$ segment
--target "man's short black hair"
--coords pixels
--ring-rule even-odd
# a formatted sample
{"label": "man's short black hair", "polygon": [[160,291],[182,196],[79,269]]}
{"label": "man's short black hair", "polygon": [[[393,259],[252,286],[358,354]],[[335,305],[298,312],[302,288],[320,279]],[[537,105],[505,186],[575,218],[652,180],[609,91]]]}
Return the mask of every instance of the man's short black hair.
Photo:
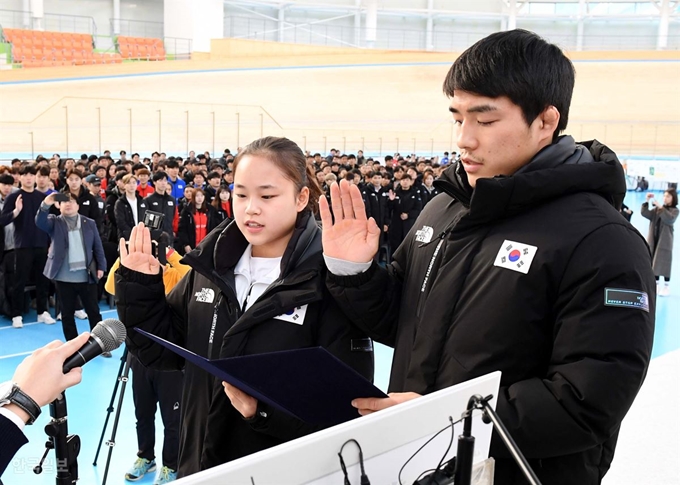
{"label": "man's short black hair", "polygon": [[176,159],[168,159],[165,164],[167,168],[173,168],[171,169],[178,168],[176,169],[180,168],[179,165],[179,164]]}
{"label": "man's short black hair", "polygon": [[477,42],[458,57],[449,70],[443,85],[443,92],[450,97],[454,97],[456,89],[491,98],[506,96],[521,109],[525,120],[529,126],[548,106],[554,106],[560,114],[560,119],[553,136],[553,142],[567,126],[569,111],[575,80],[575,71],[572,63],[557,46],[549,43],[534,33],[520,29],[494,33]]}
{"label": "man's short black hair", "polygon": [[140,156],[139,153],[133,153],[131,156],[131,158],[134,158],[135,156],[139,157]]}
{"label": "man's short black hair", "polygon": [[210,180],[214,178],[218,178],[219,179],[221,178],[220,174],[216,171],[212,171],[207,175],[206,180]]}
{"label": "man's short black hair", "polygon": [[119,153],[119,155],[125,155],[127,154],[125,150],[121,150]]}
{"label": "man's short black hair", "polygon": [[42,176],[49,176],[50,174],[50,167],[44,166],[43,166],[39,168],[37,174],[38,174]]}
{"label": "man's short black hair", "polygon": [[115,177],[114,176],[114,181],[117,182],[120,180],[121,180],[127,175],[127,171],[117,171]]}
{"label": "man's short black hair", "polygon": [[167,179],[167,174],[163,171],[158,171],[153,174],[152,179],[153,182],[156,182],[163,179]]}
{"label": "man's short black hair", "polygon": [[19,170],[19,174],[22,175],[29,174],[36,175],[37,173],[37,168],[33,165],[27,165],[29,164],[22,166]]}

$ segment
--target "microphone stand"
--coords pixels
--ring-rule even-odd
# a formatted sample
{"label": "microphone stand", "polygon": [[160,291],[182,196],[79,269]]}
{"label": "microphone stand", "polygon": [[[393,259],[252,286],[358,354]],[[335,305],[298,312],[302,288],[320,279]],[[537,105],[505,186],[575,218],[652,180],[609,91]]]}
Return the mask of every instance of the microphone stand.
{"label": "microphone stand", "polygon": [[93,466],[97,466],[97,462],[108,424],[110,416],[114,409],[113,405],[117,394],[119,384],[121,384],[120,393],[118,397],[118,403],[115,415],[110,439],[105,442],[106,446],[109,447],[107,457],[102,483],[102,485],[106,485],[113,449],[116,443],[115,439],[116,435],[125,392],[126,385],[129,379],[128,377],[129,373],[130,365],[127,346],[125,349],[121,358],[121,363],[109,406],[107,409],[107,414],[97,450],[94,460]]}
{"label": "microphone stand", "polygon": [[472,423],[472,412],[476,409],[483,410],[482,421],[487,424],[493,423],[494,428],[523,473],[530,485],[541,485],[540,481],[495,411],[488,403],[494,395],[483,397],[479,395],[472,395],[469,400],[466,411],[463,413],[464,421],[463,435],[459,436],[456,456],[443,467],[426,476],[417,482],[418,485],[471,485],[475,438],[471,435]]}
{"label": "microphone stand", "polygon": [[78,479],[78,469],[77,458],[80,451],[80,447],[81,443],[78,435],[68,435],[67,410],[65,393],[63,393],[49,405],[51,420],[45,427],[45,432],[50,438],[46,443],[46,449],[38,465],[33,469],[34,473],[39,474],[43,471],[42,465],[50,449],[54,449],[55,453],[57,468],[56,485],[73,485]]}
{"label": "microphone stand", "polygon": [[[479,395],[473,395],[468,402],[468,406],[467,415],[465,419],[465,425],[467,430],[468,422],[471,429],[471,413],[472,409],[479,409],[483,410],[483,414],[482,419],[486,424],[493,423],[494,428],[526,478],[530,485],[541,485],[540,481],[504,425],[497,414],[489,404],[493,396],[483,397]],[[469,453],[457,459],[456,474],[454,483],[458,485],[462,484],[469,485],[471,478],[471,472],[472,467],[473,453]],[[463,481],[458,481],[458,467],[460,465]],[[460,452],[460,439],[458,451]],[[465,462],[461,463],[464,458]]]}

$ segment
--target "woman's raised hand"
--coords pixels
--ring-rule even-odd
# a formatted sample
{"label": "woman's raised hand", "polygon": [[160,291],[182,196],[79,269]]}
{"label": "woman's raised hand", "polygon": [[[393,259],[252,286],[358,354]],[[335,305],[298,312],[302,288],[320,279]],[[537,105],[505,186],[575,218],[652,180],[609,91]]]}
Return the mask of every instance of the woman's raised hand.
{"label": "woman's raised hand", "polygon": [[120,259],[121,265],[134,271],[146,274],[154,275],[159,273],[160,269],[160,263],[152,254],[152,248],[151,237],[149,229],[145,227],[143,223],[140,223],[132,229],[129,241],[129,247],[126,247],[125,239],[121,238],[119,243]]}
{"label": "woman's raised hand", "polygon": [[319,203],[322,223],[322,241],[324,254],[332,258],[361,263],[370,262],[379,249],[380,229],[373,218],[367,218],[364,203],[357,185],[349,184],[345,179],[338,184],[331,184],[331,203],[333,212],[332,216],[325,196],[321,196]]}

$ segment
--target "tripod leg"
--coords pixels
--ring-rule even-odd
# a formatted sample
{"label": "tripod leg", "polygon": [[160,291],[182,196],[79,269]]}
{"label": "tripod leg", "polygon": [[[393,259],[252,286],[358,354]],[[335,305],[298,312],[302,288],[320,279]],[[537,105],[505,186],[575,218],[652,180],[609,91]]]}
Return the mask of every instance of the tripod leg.
{"label": "tripod leg", "polygon": [[126,347],[121,358],[121,362],[116,380],[111,398],[109,405],[107,409],[107,413],[105,421],[100,438],[93,464],[93,466],[97,466],[97,462],[104,438],[108,424],[110,416],[114,409],[113,405],[114,403],[118,388],[121,381],[123,379],[124,367],[127,361],[128,352]]}
{"label": "tripod leg", "polygon": [[124,395],[130,369],[130,360],[133,356],[127,355],[125,363],[120,394],[117,407],[112,430],[111,439],[106,443],[109,447],[105,469],[103,478],[102,485],[106,485],[106,482],[111,460],[113,448],[115,445],[115,437],[118,425],[123,402]]}

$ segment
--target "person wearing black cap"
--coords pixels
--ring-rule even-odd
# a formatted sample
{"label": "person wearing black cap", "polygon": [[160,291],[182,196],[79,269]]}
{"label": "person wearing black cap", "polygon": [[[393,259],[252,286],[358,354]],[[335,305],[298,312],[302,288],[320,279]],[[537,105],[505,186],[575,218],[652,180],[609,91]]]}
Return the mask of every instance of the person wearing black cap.
{"label": "person wearing black cap", "polygon": [[55,203],[55,193],[44,198],[35,218],[36,226],[50,236],[51,242],[48,259],[43,272],[45,277],[55,282],[61,306],[63,332],[66,340],[75,339],[78,334],[75,322],[75,312],[79,308],[78,297],[82,301],[91,329],[102,320],[98,305],[97,290],[97,283],[103,276],[106,270],[106,260],[98,230],[93,220],[79,214],[78,199],[69,193],[69,200],[57,204],[60,215],[49,214],[51,208]]}

